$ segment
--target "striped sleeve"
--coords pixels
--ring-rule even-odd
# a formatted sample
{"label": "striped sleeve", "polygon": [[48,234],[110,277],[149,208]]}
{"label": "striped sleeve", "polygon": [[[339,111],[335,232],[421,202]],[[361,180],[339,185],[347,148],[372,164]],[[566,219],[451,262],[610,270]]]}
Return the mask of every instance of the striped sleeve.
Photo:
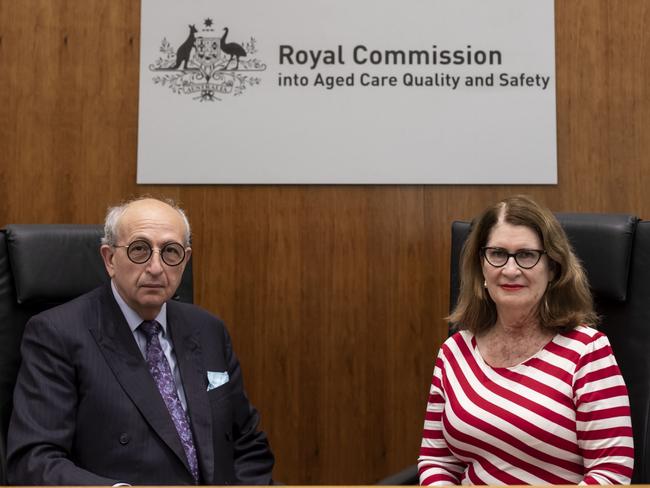
{"label": "striped sleeve", "polygon": [[608,340],[604,334],[597,332],[588,343],[585,352],[577,363],[574,379],[574,399],[576,407],[577,439],[583,458],[585,473],[582,484],[598,484],[602,485],[629,484],[632,475],[634,460],[634,453],[628,393]]}
{"label": "striped sleeve", "polygon": [[442,430],[442,418],[445,402],[445,397],[443,385],[444,371],[444,359],[443,346],[440,350],[435,365],[431,387],[426,408],[423,434],[418,462],[418,468],[420,484],[424,486],[433,485],[459,485],[465,465],[451,453],[444,438]]}

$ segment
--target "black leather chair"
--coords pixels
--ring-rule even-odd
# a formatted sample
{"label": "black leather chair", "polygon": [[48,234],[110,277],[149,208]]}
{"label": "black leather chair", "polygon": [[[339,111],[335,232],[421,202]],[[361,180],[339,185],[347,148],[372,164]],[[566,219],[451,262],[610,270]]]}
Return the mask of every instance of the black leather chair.
{"label": "black leather chair", "polygon": [[[95,288],[109,280],[99,253],[100,241],[103,231],[101,225],[9,225],[0,231],[0,484],[6,484],[6,435],[12,408],[12,396],[20,361],[20,343],[25,323],[34,314],[67,301]],[[193,293],[191,260],[187,266],[175,298],[191,304]]]}
{"label": "black leather chair", "polygon": [[[603,320],[600,328],[609,338],[629,391],[635,446],[635,465],[632,483],[650,483],[650,222],[641,221],[636,217],[629,215],[583,213],[579,214],[556,214],[571,242],[587,273],[594,297],[597,311]],[[452,227],[450,302],[452,309],[456,302],[459,292],[459,262],[461,250],[470,230],[470,222],[453,222]],[[418,483],[417,466],[412,466],[396,474],[382,480],[378,484],[393,484],[413,485]]]}

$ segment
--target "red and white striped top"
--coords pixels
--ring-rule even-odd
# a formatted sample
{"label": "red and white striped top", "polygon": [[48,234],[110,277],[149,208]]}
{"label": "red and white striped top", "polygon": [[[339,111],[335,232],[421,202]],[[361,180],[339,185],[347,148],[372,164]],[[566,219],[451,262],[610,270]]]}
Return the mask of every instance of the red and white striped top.
{"label": "red and white striped top", "polygon": [[442,345],[436,361],[426,412],[418,466],[421,485],[464,484],[516,485],[577,484],[629,484],[633,468],[634,455],[628,393],[607,337],[593,328],[579,327],[570,332],[559,334],[534,356],[518,365],[506,368],[493,368],[486,364],[479,353],[475,337],[468,331],[457,332]]}

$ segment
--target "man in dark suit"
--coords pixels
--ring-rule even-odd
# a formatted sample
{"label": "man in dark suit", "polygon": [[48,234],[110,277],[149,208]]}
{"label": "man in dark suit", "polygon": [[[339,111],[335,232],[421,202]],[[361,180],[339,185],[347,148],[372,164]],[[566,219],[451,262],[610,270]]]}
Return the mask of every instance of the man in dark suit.
{"label": "man in dark suit", "polygon": [[239,364],[226,329],[220,320],[196,306],[171,301],[191,253],[189,224],[181,209],[157,199],[138,199],[108,211],[101,253],[112,283],[33,317],[26,326],[22,346],[23,360],[15,390],[13,414],[8,435],[8,477],[12,484],[108,485],[123,484],[270,484],[273,458],[265,435],[257,430],[259,416],[245,395]]}

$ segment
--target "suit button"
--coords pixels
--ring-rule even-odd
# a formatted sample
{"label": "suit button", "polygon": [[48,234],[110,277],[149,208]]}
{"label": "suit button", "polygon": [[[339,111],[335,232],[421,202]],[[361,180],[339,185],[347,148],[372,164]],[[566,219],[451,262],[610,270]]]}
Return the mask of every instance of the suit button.
{"label": "suit button", "polygon": [[130,439],[129,435],[126,433],[121,433],[119,437],[119,440],[120,444],[125,445],[129,443]]}

